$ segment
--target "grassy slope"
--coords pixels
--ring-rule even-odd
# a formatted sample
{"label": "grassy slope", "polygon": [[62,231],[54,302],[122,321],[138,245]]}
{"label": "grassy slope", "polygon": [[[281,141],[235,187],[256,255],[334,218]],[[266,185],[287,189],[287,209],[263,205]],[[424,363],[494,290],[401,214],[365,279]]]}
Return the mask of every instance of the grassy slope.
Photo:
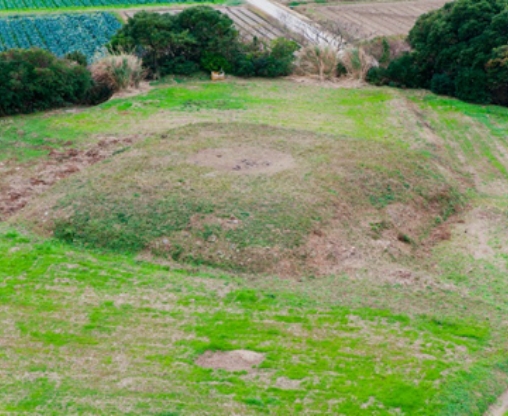
{"label": "grassy slope", "polygon": [[[289,414],[303,406],[308,411],[354,414],[392,414],[398,408],[407,414],[479,415],[504,387],[506,328],[503,320],[507,309],[505,235],[502,221],[496,221],[488,235],[489,255],[477,259],[471,251],[452,242],[442,244],[431,259],[435,269],[434,281],[454,286],[389,284],[360,275],[286,282],[268,277],[247,279],[169,271],[157,266],[137,263],[126,257],[92,253],[3,230],[0,245],[0,275],[5,281],[0,289],[2,330],[2,378],[9,383],[0,393],[4,410],[51,413],[155,414],[170,411],[184,414],[259,413]],[[419,94],[407,94],[418,109],[418,117],[408,113],[404,95],[388,89],[334,90],[276,82],[251,82],[219,84],[197,84],[157,89],[143,97],[118,100],[78,113],[61,113],[4,119],[1,132],[4,160],[18,157],[18,163],[34,163],[48,152],[48,147],[59,147],[68,140],[78,147],[97,140],[99,134],[156,134],[175,126],[197,121],[244,121],[336,134],[418,148],[429,153],[441,147],[457,158],[454,164],[474,167],[470,174],[478,184],[478,192],[471,192],[472,205],[502,219],[508,208],[503,192],[496,192],[504,180],[503,134],[508,123],[508,112],[502,109],[479,107]],[[205,349],[247,348],[268,353],[263,367],[251,375],[206,371],[193,366],[193,359]],[[279,377],[301,380],[300,390],[282,390],[276,386]],[[426,141],[429,127],[444,143]],[[373,396],[371,407],[361,408]]]}

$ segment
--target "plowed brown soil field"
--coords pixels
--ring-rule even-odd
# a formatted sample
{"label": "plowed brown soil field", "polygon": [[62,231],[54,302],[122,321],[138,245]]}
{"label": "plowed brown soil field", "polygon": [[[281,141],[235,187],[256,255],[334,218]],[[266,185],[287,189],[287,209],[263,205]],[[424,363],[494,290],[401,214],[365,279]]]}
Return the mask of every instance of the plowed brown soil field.
{"label": "plowed brown soil field", "polygon": [[444,0],[419,0],[417,1],[376,2],[349,4],[308,4],[297,6],[295,10],[335,30],[340,30],[347,33],[350,38],[359,39],[371,38],[378,36],[404,35],[408,33],[420,15],[441,7],[448,1]]}

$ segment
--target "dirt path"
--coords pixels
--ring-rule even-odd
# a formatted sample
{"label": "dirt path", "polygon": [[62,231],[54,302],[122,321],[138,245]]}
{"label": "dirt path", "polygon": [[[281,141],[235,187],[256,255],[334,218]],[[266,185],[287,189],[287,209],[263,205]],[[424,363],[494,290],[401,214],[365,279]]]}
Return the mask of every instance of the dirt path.
{"label": "dirt path", "polygon": [[484,415],[485,416],[504,416],[508,411],[508,390],[506,390],[498,399],[495,404],[491,405],[489,409]]}
{"label": "dirt path", "polygon": [[278,21],[283,27],[287,27],[291,31],[297,33],[312,44],[324,44],[339,48],[343,47],[343,42],[337,37],[323,29],[317,24],[306,17],[286,7],[267,0],[247,0],[247,4],[251,5],[265,14]]}

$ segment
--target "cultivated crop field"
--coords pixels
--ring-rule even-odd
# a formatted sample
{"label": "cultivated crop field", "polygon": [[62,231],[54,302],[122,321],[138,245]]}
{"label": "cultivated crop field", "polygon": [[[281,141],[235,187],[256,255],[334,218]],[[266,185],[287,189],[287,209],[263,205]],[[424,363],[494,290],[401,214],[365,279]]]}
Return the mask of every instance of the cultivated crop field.
{"label": "cultivated crop field", "polygon": [[299,414],[481,416],[507,387],[508,211],[508,109],[489,106],[477,106],[424,92],[374,88],[332,88],[289,81],[228,80],[219,84],[178,77],[160,81],[142,95],[114,99],[95,108],[72,109],[3,119],[0,125],[0,363],[0,410],[7,413],[104,415]]}
{"label": "cultivated crop field", "polygon": [[19,10],[43,10],[66,9],[100,8],[127,6],[148,5],[168,5],[178,3],[186,3],[188,0],[102,0],[0,0],[0,10],[8,11]]}
{"label": "cultivated crop field", "polygon": [[381,2],[365,2],[354,4],[346,4],[342,3],[336,4],[322,4],[310,3],[294,7],[296,10],[318,21],[323,22],[325,26],[334,28],[346,33],[352,38],[365,39],[380,36],[407,35],[420,15],[439,8],[445,4],[448,0],[419,0],[415,1]]}
{"label": "cultivated crop field", "polygon": [[121,23],[114,14],[103,12],[94,13],[73,13],[50,15],[24,15],[4,17],[0,17],[0,51],[15,48],[24,48],[37,47],[48,50],[58,56],[63,56],[67,53],[75,51],[83,52],[90,60],[105,45],[121,26]]}
{"label": "cultivated crop field", "polygon": [[[121,26],[121,22],[115,14],[107,12],[94,12],[92,13],[72,13],[44,14],[4,16],[0,16],[0,51],[15,48],[24,48],[37,47],[48,50],[58,56],[63,56],[69,52],[80,51],[91,61],[95,54],[99,53]],[[278,37],[288,36],[287,32],[280,28],[275,24],[265,19],[246,7],[219,7],[218,10],[226,14],[234,21],[235,25],[244,37],[250,39],[254,37],[269,41]],[[136,11],[120,12],[120,17],[126,20],[134,15]],[[182,10],[167,9],[159,13],[178,13]]]}

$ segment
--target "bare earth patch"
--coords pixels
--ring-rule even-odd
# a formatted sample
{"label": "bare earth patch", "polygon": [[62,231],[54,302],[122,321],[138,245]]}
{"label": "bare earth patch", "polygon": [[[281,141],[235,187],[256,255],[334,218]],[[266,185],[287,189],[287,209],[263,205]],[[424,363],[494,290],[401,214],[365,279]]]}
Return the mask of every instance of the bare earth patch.
{"label": "bare earth patch", "polygon": [[205,149],[193,155],[187,159],[188,163],[213,168],[217,170],[243,174],[272,174],[289,169],[294,165],[294,160],[291,155],[267,148],[245,147],[227,148]]}
{"label": "bare earth patch", "polygon": [[496,403],[492,405],[486,413],[485,416],[504,416],[508,410],[508,390],[507,390],[499,397]]}
{"label": "bare earth patch", "polygon": [[234,350],[225,352],[221,351],[214,352],[212,351],[207,351],[197,359],[195,363],[199,366],[204,368],[223,369],[229,371],[236,371],[249,370],[253,367],[261,363],[264,359],[264,355],[253,351],[245,350]]}
{"label": "bare earth patch", "polygon": [[0,221],[4,220],[23,208],[33,199],[47,190],[57,182],[111,156],[119,148],[130,146],[138,137],[134,136],[124,138],[106,137],[90,148],[80,150],[72,148],[60,151],[53,149],[49,152],[48,158],[30,166],[21,166],[10,162],[0,163]]}

